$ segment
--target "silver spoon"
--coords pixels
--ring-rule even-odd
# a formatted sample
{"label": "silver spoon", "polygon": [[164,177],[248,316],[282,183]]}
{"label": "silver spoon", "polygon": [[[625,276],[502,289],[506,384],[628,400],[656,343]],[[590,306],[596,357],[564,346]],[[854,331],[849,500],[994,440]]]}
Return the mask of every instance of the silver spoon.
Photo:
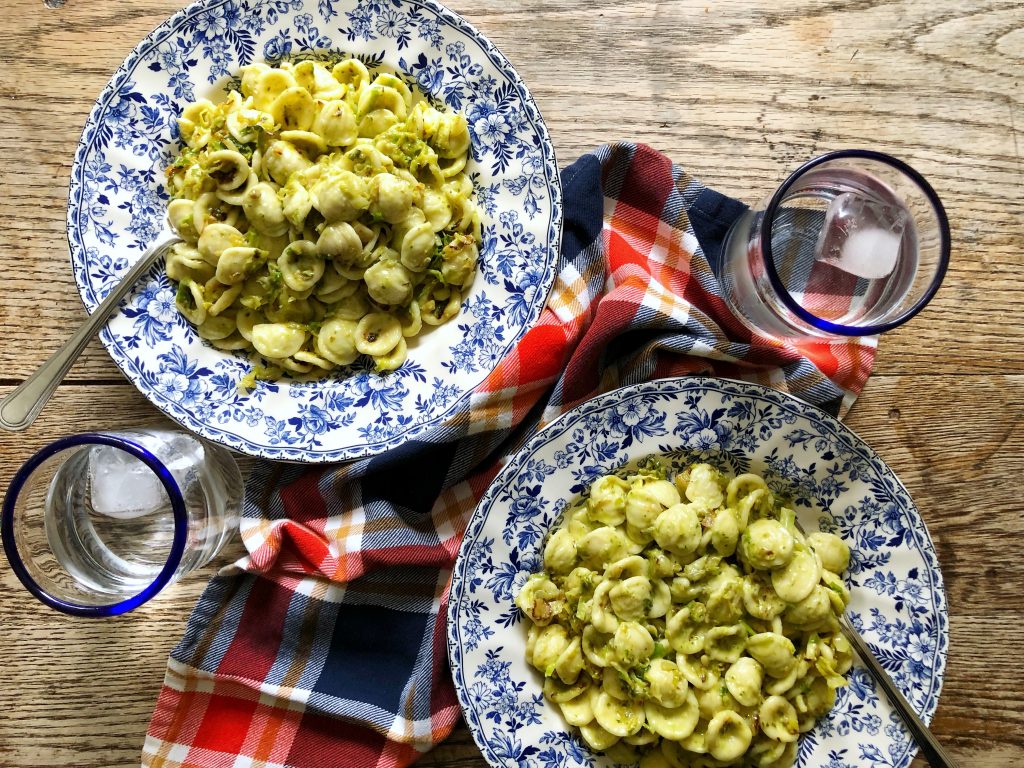
{"label": "silver spoon", "polygon": [[10,431],[22,431],[33,422],[84,348],[117,307],[121,300],[171,245],[180,242],[180,238],[170,230],[163,230],[126,274],[66,343],[22,383],[0,402],[0,428]]}
{"label": "silver spoon", "polygon": [[[839,626],[843,635],[851,644],[875,681],[884,690],[886,696],[901,718],[916,743],[932,768],[957,768],[955,761],[948,755],[927,726],[921,719],[876,658],[867,643],[850,622],[845,613],[839,619]],[[796,526],[801,533],[806,533],[797,519]]]}

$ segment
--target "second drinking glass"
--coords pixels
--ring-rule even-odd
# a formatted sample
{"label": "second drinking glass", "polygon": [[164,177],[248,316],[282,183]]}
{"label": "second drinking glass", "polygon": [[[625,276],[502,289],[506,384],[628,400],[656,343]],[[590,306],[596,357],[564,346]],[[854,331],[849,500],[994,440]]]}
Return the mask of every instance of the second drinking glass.
{"label": "second drinking glass", "polygon": [[16,575],[32,594],[49,607],[77,616],[110,616],[130,611],[155,595],[171,581],[208,563],[237,530],[242,493],[242,475],[228,451],[180,431],[142,429],[119,432],[82,434],[58,440],[39,451],[16,474],[4,499],[0,528],[7,557]]}
{"label": "second drinking glass", "polygon": [[891,156],[869,150],[842,150],[811,160],[794,172],[766,202],[740,216],[727,237],[718,271],[725,299],[735,315],[754,333],[777,339],[809,337],[828,338],[871,335],[888,331],[913,318],[935,296],[947,269],[950,250],[949,227],[944,208],[932,187],[913,168]]}

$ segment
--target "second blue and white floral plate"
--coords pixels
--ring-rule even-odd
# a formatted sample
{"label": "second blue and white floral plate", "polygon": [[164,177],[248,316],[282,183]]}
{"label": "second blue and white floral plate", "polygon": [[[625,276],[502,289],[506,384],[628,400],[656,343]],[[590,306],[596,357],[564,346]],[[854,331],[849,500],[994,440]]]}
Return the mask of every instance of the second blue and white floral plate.
{"label": "second blue and white floral plate", "polygon": [[[592,753],[541,694],[542,678],[524,661],[526,630],[512,599],[529,574],[541,569],[543,540],[569,503],[598,476],[652,455],[664,456],[677,471],[693,461],[708,461],[729,474],[755,472],[765,477],[771,487],[792,497],[804,528],[834,531],[850,545],[853,554],[845,579],[853,594],[848,615],[915,709],[929,722],[938,704],[948,642],[946,598],[935,552],[926,527],[903,485],[877,454],[844,425],[815,408],[769,388],[714,378],[665,379],[616,390],[579,406],[537,433],[499,474],[476,509],[458,554],[448,608],[449,655],[461,707],[476,743],[492,767],[604,768],[615,764]],[[801,738],[798,765],[802,768],[907,768],[916,749],[897,716],[861,665],[853,668],[832,712]]]}
{"label": "second blue and white floral plate", "polygon": [[176,120],[184,104],[201,97],[217,98],[242,65],[326,51],[358,56],[369,65],[401,73],[436,103],[467,114],[472,132],[473,158],[467,167],[485,215],[479,274],[457,319],[422,336],[400,370],[383,377],[363,369],[315,383],[263,382],[249,395],[236,386],[251,366],[243,356],[218,351],[201,340],[175,310],[173,284],[156,268],[114,316],[100,337],[119,368],[163,412],[197,434],[249,455],[303,462],[331,462],[379,454],[415,437],[423,439],[460,406],[541,314],[553,280],[561,233],[561,192],[553,148],[539,112],[527,88],[506,58],[470,24],[433,0],[199,0],[163,23],[130,53],[98,99],[84,129],[71,174],[67,228],[73,270],[84,303],[92,312],[163,227],[167,198],[162,175],[178,149]]}

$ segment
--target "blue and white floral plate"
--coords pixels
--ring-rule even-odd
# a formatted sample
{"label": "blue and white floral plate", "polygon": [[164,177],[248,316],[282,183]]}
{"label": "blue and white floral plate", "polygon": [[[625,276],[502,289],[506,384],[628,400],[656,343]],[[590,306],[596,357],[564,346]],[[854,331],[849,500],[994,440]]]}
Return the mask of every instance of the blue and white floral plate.
{"label": "blue and white floral plate", "polygon": [[[721,379],[690,378],[661,380],[620,389],[598,397],[564,415],[533,437],[499,474],[482,499],[468,527],[455,567],[448,611],[449,655],[460,703],[473,737],[492,767],[575,768],[615,764],[592,753],[541,694],[542,678],[524,662],[526,630],[512,599],[529,574],[541,569],[543,539],[571,500],[600,475],[654,454],[666,457],[678,470],[695,460],[706,461],[731,474],[753,471],[765,477],[772,488],[793,496],[804,528],[834,531],[852,547],[851,567],[844,577],[852,592],[849,616],[916,710],[929,722],[938,704],[948,641],[946,600],[936,556],[926,527],[903,485],[876,453],[844,425],[815,408],[769,388]],[[917,751],[897,716],[859,663],[850,671],[850,685],[841,689],[833,711],[800,739],[800,768],[906,768]]]}
{"label": "blue and white floral plate", "polygon": [[473,138],[473,158],[467,166],[485,216],[479,273],[457,319],[420,337],[402,368],[383,378],[364,368],[316,383],[263,382],[248,396],[236,387],[250,364],[241,354],[222,353],[200,339],[175,309],[173,286],[157,267],[101,332],[102,341],[121,370],[163,412],[197,434],[249,455],[304,462],[330,462],[379,454],[415,437],[422,438],[468,401],[469,396],[540,315],[554,277],[561,232],[561,192],[553,148],[539,111],[526,87],[505,57],[469,23],[432,0],[200,0],[174,15],[136,46],[99,97],[85,126],[71,175],[67,229],[74,274],[84,303],[91,312],[163,227],[167,198],[162,175],[178,149],[176,119],[183,105],[201,96],[216,98],[243,64],[326,51],[358,56],[369,65],[403,73],[435,102],[467,114]]}

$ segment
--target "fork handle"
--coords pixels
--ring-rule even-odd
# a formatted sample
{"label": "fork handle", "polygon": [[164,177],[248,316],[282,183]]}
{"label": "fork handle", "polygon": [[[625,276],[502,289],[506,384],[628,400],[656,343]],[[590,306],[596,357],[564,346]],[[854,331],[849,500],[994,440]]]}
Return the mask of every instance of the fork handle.
{"label": "fork handle", "polygon": [[879,662],[865,641],[849,621],[845,614],[838,619],[842,633],[856,650],[863,663],[868,667],[874,679],[880,684],[891,704],[895,708],[923,754],[932,768],[957,768],[957,764],[946,752],[900,691]]}
{"label": "fork handle", "polygon": [[107,320],[124,296],[134,287],[138,280],[169,247],[181,239],[169,231],[163,231],[88,318],[56,352],[23,382],[0,402],[0,428],[10,431],[21,431],[28,427],[35,419],[90,340]]}

